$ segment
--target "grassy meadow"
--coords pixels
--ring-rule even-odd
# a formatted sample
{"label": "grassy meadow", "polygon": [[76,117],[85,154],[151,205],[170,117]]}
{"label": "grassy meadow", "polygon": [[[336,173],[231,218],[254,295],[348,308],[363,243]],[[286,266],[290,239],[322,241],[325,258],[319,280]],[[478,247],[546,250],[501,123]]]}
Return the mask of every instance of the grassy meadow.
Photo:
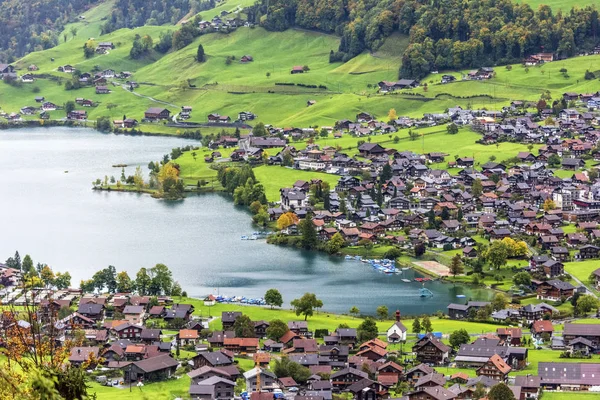
{"label": "grassy meadow", "polygon": [[[409,92],[382,95],[377,93],[376,83],[382,80],[397,80],[401,56],[408,44],[408,38],[398,33],[391,35],[378,50],[372,53],[366,52],[345,63],[328,63],[329,50],[337,50],[340,40],[337,36],[291,28],[284,32],[268,32],[261,28],[241,28],[229,34],[213,33],[200,36],[184,49],[163,54],[153,51],[141,59],[133,60],[128,55],[136,35],[149,35],[157,42],[161,33],[178,29],[176,25],[148,26],[131,29],[121,29],[106,35],[100,35],[103,20],[109,15],[114,0],[100,4],[84,13],[85,19],[67,25],[63,33],[66,40],[55,48],[29,54],[14,64],[21,74],[33,63],[39,67],[38,73],[64,79],[61,84],[43,78],[20,88],[4,86],[0,92],[0,108],[7,112],[17,112],[22,106],[33,105],[34,95],[44,95],[47,100],[60,104],[80,96],[99,102],[99,106],[87,110],[91,120],[106,115],[116,119],[126,115],[140,120],[148,107],[164,105],[128,92],[117,86],[110,95],[96,95],[92,87],[68,92],[63,90],[64,80],[71,76],[55,71],[59,65],[71,64],[84,72],[96,67],[133,72],[133,79],[143,84],[135,92],[174,105],[166,107],[175,112],[182,104],[194,107],[192,122],[205,122],[207,114],[216,112],[235,118],[240,111],[251,111],[258,115],[258,121],[283,126],[333,125],[336,120],[353,117],[358,112],[365,111],[385,120],[389,110],[394,107],[398,115],[417,117],[430,112],[440,112],[457,105],[476,108],[498,109],[514,100],[537,100],[543,91],[550,90],[555,99],[564,91],[589,92],[597,90],[597,82],[583,80],[585,69],[596,70],[600,56],[579,57],[527,69],[520,65],[513,65],[511,71],[504,67],[496,67],[496,77],[488,81],[439,84],[440,74],[431,74],[422,81],[428,83],[427,90],[421,87]],[[91,37],[96,41],[112,41],[117,47],[107,54],[84,59],[82,47]],[[199,13],[203,19],[210,19],[222,11],[234,12],[253,3],[253,0],[226,0],[213,9]],[[177,134],[176,129],[152,125],[142,125],[143,131]],[[204,46],[207,61],[199,64],[194,58],[199,44]],[[310,69],[307,73],[291,75],[289,70],[296,65],[307,65]],[[276,85],[275,82],[323,86],[327,89]],[[238,61],[242,55],[252,55],[254,62],[243,64]],[[553,1],[552,7],[570,7],[573,3]],[[225,59],[233,55],[236,60],[227,65]],[[307,100],[316,100],[315,106],[307,107]],[[466,71],[450,71],[458,77]],[[565,76],[558,71],[562,68],[569,70]],[[538,0],[528,0],[536,8]],[[587,5],[590,0],[585,0],[577,6]],[[59,111],[52,118],[64,117]],[[72,35],[71,28],[77,28],[76,36]]]}

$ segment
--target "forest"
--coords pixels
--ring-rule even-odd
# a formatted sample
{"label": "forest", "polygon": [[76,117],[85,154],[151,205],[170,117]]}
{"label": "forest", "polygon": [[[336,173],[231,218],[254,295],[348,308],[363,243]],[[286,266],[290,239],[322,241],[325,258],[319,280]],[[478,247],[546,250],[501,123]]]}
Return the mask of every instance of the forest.
{"label": "forest", "polygon": [[410,36],[410,44],[403,55],[403,62],[398,75],[403,78],[421,78],[433,70],[454,69],[477,67],[518,62],[528,55],[540,52],[553,52],[562,58],[592,50],[597,46],[600,21],[598,11],[594,8],[572,9],[569,13],[553,12],[549,6],[541,6],[535,12],[529,5],[516,3],[510,0],[484,0],[480,1],[442,0],[260,0],[248,10],[249,18],[270,30],[284,30],[294,26],[341,35],[341,42],[338,51],[330,54],[330,62],[347,61],[365,50],[376,51],[390,33],[397,31]]}
{"label": "forest", "polygon": [[102,33],[105,34],[121,28],[132,28],[147,25],[159,25],[168,24],[175,25],[182,19],[188,15],[193,15],[201,11],[213,8],[217,5],[215,0],[117,0],[110,17],[106,23],[102,26]]}
{"label": "forest", "polygon": [[63,29],[65,24],[95,2],[95,0],[38,0],[34,1],[12,0],[0,0],[0,62],[11,62],[27,53],[50,48],[58,44],[60,33]]}

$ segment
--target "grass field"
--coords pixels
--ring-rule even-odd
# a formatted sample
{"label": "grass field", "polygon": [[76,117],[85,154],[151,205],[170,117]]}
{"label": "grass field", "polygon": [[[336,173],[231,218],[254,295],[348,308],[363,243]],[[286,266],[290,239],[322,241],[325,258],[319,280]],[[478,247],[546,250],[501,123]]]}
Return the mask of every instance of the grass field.
{"label": "grass field", "polygon": [[544,400],[562,400],[567,397],[571,400],[590,400],[598,398],[598,393],[590,392],[568,392],[568,394],[563,392],[544,392],[543,396]]}
{"label": "grass field", "polygon": [[[235,117],[239,111],[251,111],[258,115],[258,121],[284,126],[331,125],[337,120],[352,117],[360,111],[366,111],[384,120],[390,108],[395,108],[398,114],[417,117],[428,112],[443,112],[446,108],[458,105],[476,108],[498,109],[513,100],[536,100],[542,91],[550,90],[555,99],[564,91],[583,93],[597,91],[596,82],[582,79],[586,69],[596,70],[600,56],[579,57],[527,69],[515,64],[510,71],[503,67],[496,67],[496,77],[488,81],[439,84],[440,75],[430,75],[422,81],[428,83],[428,91],[420,88],[413,91],[417,96],[401,93],[382,95],[376,93],[376,82],[383,80],[397,80],[401,56],[409,42],[407,37],[398,33],[391,35],[375,53],[366,52],[345,63],[328,63],[328,54],[339,47],[340,37],[297,29],[280,32],[268,32],[261,28],[241,28],[230,34],[216,33],[200,36],[186,48],[164,55],[154,52],[139,60],[132,60],[128,55],[135,35],[149,35],[156,41],[161,33],[178,29],[175,25],[153,26],[119,30],[100,37],[100,29],[114,2],[109,0],[85,12],[85,20],[67,25],[64,32],[68,39],[55,48],[30,54],[17,62],[16,67],[22,73],[29,64],[37,64],[40,73],[69,78],[55,70],[59,65],[70,64],[89,72],[94,66],[131,71],[135,80],[142,83],[137,93],[174,104],[172,111],[182,105],[191,105],[194,109],[192,121],[205,122],[207,114],[215,112]],[[88,109],[90,120],[105,115],[116,119],[126,115],[140,120],[145,109],[158,104],[115,87],[110,95],[96,95],[91,88],[68,92],[54,82],[40,79],[33,84],[18,88],[4,86],[0,92],[0,109],[14,113],[24,106],[32,104],[34,86],[50,101],[61,104],[76,97],[84,97],[101,102],[98,108]],[[100,41],[111,41],[117,45],[110,53],[87,59],[83,57],[82,45],[90,38]],[[223,11],[234,12],[255,0],[225,0],[214,9],[201,12],[202,18],[209,19]],[[247,64],[236,62],[226,65],[224,60],[233,54],[237,59],[245,54],[253,55],[255,61]],[[176,134],[176,129],[150,125],[141,127],[144,131]],[[206,63],[197,63],[194,58],[198,44],[203,44],[207,58]],[[277,86],[276,82],[326,86],[327,89],[313,89],[296,86]],[[291,75],[289,70],[296,65],[309,65],[308,73]],[[550,4],[553,8],[571,6],[575,3],[552,0]],[[69,30],[73,27],[79,30],[74,38]],[[568,70],[567,78],[559,72],[562,67]],[[308,100],[315,100],[316,104],[310,107],[305,106]],[[542,1],[528,0],[535,8]],[[464,149],[466,154],[477,153],[476,149]],[[591,5],[591,0],[584,0],[579,6]],[[495,151],[488,151],[480,155],[487,158]],[[449,72],[458,76],[466,71]],[[60,112],[51,116],[63,117]]]}
{"label": "grass field", "polygon": [[162,382],[145,384],[141,389],[133,385],[130,392],[129,388],[119,388],[103,386],[96,383],[91,383],[87,393],[96,393],[99,400],[169,400],[180,397],[186,398],[189,390],[190,380],[188,376],[184,374],[180,379],[176,379]]}
{"label": "grass field", "polygon": [[265,189],[267,200],[272,201],[276,201],[280,199],[280,188],[290,187],[298,180],[310,181],[312,179],[320,179],[329,183],[330,187],[334,188],[340,178],[335,175],[309,171],[301,171],[284,167],[272,166],[261,166],[254,169],[254,173],[258,181],[262,183]]}
{"label": "grass field", "polygon": [[[269,321],[273,319],[281,319],[282,321],[299,320],[303,319],[303,316],[296,316],[294,312],[289,308],[289,304],[284,304],[281,309],[276,308],[272,309],[265,307],[246,306],[239,304],[225,304],[219,303],[210,307],[204,306],[203,301],[195,299],[186,298],[182,298],[180,302],[193,304],[195,308],[194,314],[205,317],[209,315],[220,317],[222,311],[240,311],[247,315],[253,320],[264,320]],[[333,314],[323,311],[316,311],[314,315],[308,318],[308,322],[310,330],[319,329],[328,329],[331,331],[335,330],[340,324],[344,323],[351,327],[358,327],[363,320],[360,318],[356,318],[346,315]],[[437,332],[451,333],[455,330],[463,328],[467,329],[471,334],[478,334],[492,332],[496,331],[497,325],[483,323],[442,319],[431,317],[433,330]],[[393,322],[392,320],[376,321],[380,332],[386,332]],[[412,319],[403,319],[402,321],[407,328],[409,333],[412,333]],[[219,329],[222,327],[220,319],[218,318],[211,323],[211,329]],[[348,309],[352,308],[352,304],[348,303]]]}
{"label": "grass field", "polygon": [[583,284],[588,284],[588,279],[591,273],[596,269],[600,268],[600,265],[597,260],[585,260],[587,261],[573,262],[569,262],[565,263],[565,271],[579,279]]}

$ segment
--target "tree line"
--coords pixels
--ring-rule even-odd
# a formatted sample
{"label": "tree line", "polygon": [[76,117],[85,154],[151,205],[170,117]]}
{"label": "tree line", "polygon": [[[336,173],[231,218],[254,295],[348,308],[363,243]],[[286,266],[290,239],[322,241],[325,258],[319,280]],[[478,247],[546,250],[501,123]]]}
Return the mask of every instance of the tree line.
{"label": "tree line", "polygon": [[121,28],[133,28],[146,25],[155,25],[155,26],[167,24],[175,25],[185,16],[190,12],[194,13],[214,7],[216,4],[215,0],[171,0],[167,1],[161,0],[117,0],[108,19],[102,27],[102,34],[109,33]]}
{"label": "tree line", "polygon": [[294,26],[341,35],[340,47],[330,53],[330,62],[346,61],[366,50],[376,51],[394,31],[409,35],[410,43],[403,55],[403,61],[399,73],[402,78],[421,78],[433,70],[467,68],[518,62],[528,55],[543,52],[557,53],[561,57],[569,57],[583,51],[591,51],[597,44],[600,23],[598,11],[594,7],[575,8],[565,13],[560,11],[554,14],[549,6],[543,5],[534,11],[528,4],[517,4],[510,0],[485,0],[477,2],[466,2],[458,0],[436,0],[429,2],[414,0],[259,0],[247,10],[248,18],[269,30],[281,31]]}
{"label": "tree line", "polygon": [[142,296],[148,295],[151,296],[166,295],[173,296],[180,296],[185,295],[179,283],[173,280],[172,273],[166,265],[160,263],[150,268],[141,267],[137,272],[135,278],[131,278],[126,271],[117,272],[115,267],[111,265],[95,273],[91,279],[80,281],[80,288],[86,293],[91,293],[95,292],[124,293],[136,292]]}
{"label": "tree line", "polygon": [[5,262],[6,267],[15,269],[21,271],[24,285],[29,288],[39,288],[43,287],[48,288],[55,288],[59,290],[66,289],[71,286],[71,276],[68,271],[63,273],[59,272],[54,273],[51,267],[44,263],[38,262],[35,265],[30,255],[26,254],[22,259],[18,251],[16,251],[14,256],[8,258]]}
{"label": "tree line", "polygon": [[[17,58],[34,51],[38,51],[50,48],[58,44],[60,40],[59,36],[66,23],[72,20],[96,0],[40,0],[34,1],[2,0],[0,10],[0,61],[11,63]],[[72,30],[71,35],[76,36],[76,30]]]}

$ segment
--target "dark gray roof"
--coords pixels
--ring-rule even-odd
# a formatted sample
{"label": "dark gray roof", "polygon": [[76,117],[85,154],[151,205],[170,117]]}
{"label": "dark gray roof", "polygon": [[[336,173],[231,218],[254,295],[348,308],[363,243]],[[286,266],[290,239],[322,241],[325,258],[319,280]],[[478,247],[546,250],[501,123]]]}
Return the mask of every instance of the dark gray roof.
{"label": "dark gray roof", "polygon": [[133,363],[133,364],[142,370],[147,373],[157,371],[164,369],[176,367],[178,365],[178,361],[174,359],[167,354],[157,356]]}
{"label": "dark gray roof", "polygon": [[596,324],[579,324],[565,323],[563,333],[563,335],[567,336],[600,336],[600,325]]}
{"label": "dark gray roof", "polygon": [[544,384],[582,384],[595,386],[600,385],[600,364],[582,363],[564,363],[540,362],[538,365],[538,375]]}

